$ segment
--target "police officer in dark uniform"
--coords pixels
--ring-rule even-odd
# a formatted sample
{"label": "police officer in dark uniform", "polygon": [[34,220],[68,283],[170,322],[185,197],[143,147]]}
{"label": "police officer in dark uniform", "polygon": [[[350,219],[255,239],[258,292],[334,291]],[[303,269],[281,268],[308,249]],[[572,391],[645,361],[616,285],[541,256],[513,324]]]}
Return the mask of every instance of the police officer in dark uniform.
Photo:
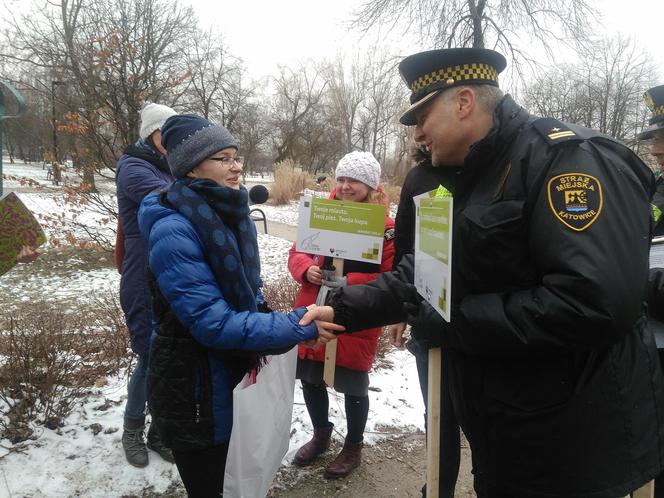
{"label": "police officer in dark uniform", "polygon": [[548,497],[623,497],[660,474],[664,453],[664,383],[652,334],[646,327],[644,298],[648,277],[648,255],[651,232],[649,205],[655,182],[650,170],[624,145],[594,131],[548,118],[534,118],[497,88],[497,75],[507,64],[497,52],[483,49],[448,49],[419,53],[402,60],[399,71],[412,90],[411,106],[400,119],[403,124],[415,126],[415,139],[429,148],[434,166],[450,169],[453,197],[452,322],[444,322],[427,302],[421,301],[413,286],[413,258],[407,255],[394,273],[386,273],[370,284],[340,289],[331,300],[332,307],[314,308],[304,317],[343,324],[348,332],[408,318],[421,339],[446,349],[443,376],[447,375],[455,414],[471,445],[476,494],[479,498]]}
{"label": "police officer in dark uniform", "polygon": [[[646,103],[652,114],[647,128],[637,135],[637,139],[650,142],[650,152],[659,165],[660,173],[656,182],[656,190],[651,203],[654,225],[654,236],[664,236],[664,218],[662,214],[664,210],[664,178],[662,174],[664,170],[664,84],[647,90],[644,96]],[[660,357],[660,361],[664,368],[664,268],[652,268],[650,271],[648,300],[650,316],[649,324],[655,335]],[[655,498],[664,498],[664,475],[659,475],[655,483]]]}
{"label": "police officer in dark uniform", "polygon": [[656,190],[652,200],[654,220],[655,218],[655,224],[654,236],[664,236],[664,218],[661,217],[664,210],[664,172],[664,85],[660,85],[652,88],[645,92],[644,98],[648,107],[651,112],[651,116],[648,127],[638,134],[637,139],[650,142],[650,152],[657,162],[659,167],[659,174],[656,183]]}

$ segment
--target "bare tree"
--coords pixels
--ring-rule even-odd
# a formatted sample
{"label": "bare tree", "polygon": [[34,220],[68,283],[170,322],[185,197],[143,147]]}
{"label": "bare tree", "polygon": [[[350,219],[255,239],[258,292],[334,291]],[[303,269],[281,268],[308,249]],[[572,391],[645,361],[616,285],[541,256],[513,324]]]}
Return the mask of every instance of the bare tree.
{"label": "bare tree", "polygon": [[198,37],[194,37],[191,50],[187,57],[187,65],[191,74],[187,96],[187,107],[205,117],[219,121],[232,131],[236,131],[235,122],[242,113],[246,112],[245,108],[255,93],[256,84],[247,77],[246,70],[242,61],[227,50],[221,37],[215,36],[211,30]]}
{"label": "bare tree", "polygon": [[[396,143],[399,126],[396,117],[405,102],[405,91],[395,68],[396,60],[374,47],[361,58],[357,56],[350,60],[345,61],[339,58],[332,62],[325,62],[319,68],[327,83],[327,90],[324,96],[324,110],[327,117],[327,126],[336,128],[343,147],[332,156],[338,157],[352,150],[363,150],[372,152],[381,163],[387,164],[386,159]],[[329,141],[330,147],[335,141]]]}
{"label": "bare tree", "polygon": [[575,65],[557,66],[549,71],[539,74],[526,88],[524,94],[526,104],[540,115],[553,117],[596,129],[611,136],[629,142],[643,124],[644,106],[642,97],[644,90],[654,84],[655,75],[647,54],[630,39],[615,38],[603,40],[596,44],[594,49],[587,52],[582,62]]}
{"label": "bare tree", "polygon": [[92,183],[92,171],[107,168],[113,169],[123,147],[136,139],[138,127],[138,112],[144,101],[151,100],[169,104],[176,102],[189,75],[182,61],[183,43],[193,38],[195,24],[192,11],[167,0],[63,0],[58,4],[50,4],[44,9],[12,21],[6,50],[0,57],[26,64],[40,73],[44,81],[34,89],[47,93],[53,81],[62,82],[64,89],[59,94],[81,133],[75,153],[85,177]]}
{"label": "bare tree", "polygon": [[421,41],[433,47],[456,47],[495,48],[511,56],[517,62],[531,60],[526,51],[517,42],[532,35],[550,54],[554,47],[566,39],[585,40],[590,34],[595,15],[590,2],[585,0],[369,0],[364,3],[356,13],[351,26],[365,32],[378,25],[385,25],[391,30],[398,27],[399,32],[418,32]]}
{"label": "bare tree", "polygon": [[382,163],[386,163],[388,150],[391,144],[399,144],[398,137],[401,127],[397,120],[397,115],[407,101],[406,92],[396,70],[396,61],[385,54],[381,54],[374,59],[369,57],[369,77],[368,92],[363,105],[364,114],[368,120],[369,142],[369,149]]}
{"label": "bare tree", "polygon": [[532,81],[525,88],[523,94],[525,104],[537,115],[541,116],[554,117],[562,121],[580,124],[588,126],[589,116],[592,116],[593,108],[588,98],[587,91],[591,86],[586,82],[578,67],[571,64],[556,65],[551,70],[535,74]]}
{"label": "bare tree", "polygon": [[610,40],[605,40],[600,44],[601,50],[594,52],[596,59],[593,64],[589,65],[589,69],[595,67],[593,72],[597,81],[595,94],[597,103],[597,123],[593,126],[605,133],[623,140],[632,138],[637,127],[640,124],[643,106],[643,91],[653,84],[655,75],[647,54],[642,50],[630,39],[617,38]]}
{"label": "bare tree", "polygon": [[280,68],[280,76],[274,81],[275,87],[272,106],[271,123],[273,130],[273,141],[276,152],[275,163],[288,159],[297,159],[296,154],[298,143],[302,138],[306,119],[311,113],[321,112],[321,104],[326,85],[322,80],[315,68],[310,65],[301,67],[295,70],[284,67]]}
{"label": "bare tree", "polygon": [[229,60],[229,55],[226,50],[221,39],[214,35],[211,29],[199,36],[194,37],[190,52],[186,56],[190,77],[190,85],[187,92],[187,107],[206,118],[216,111],[217,102],[223,99],[223,94],[228,74],[232,69],[232,64]]}
{"label": "bare tree", "polygon": [[360,61],[356,56],[348,66],[339,56],[335,61],[322,64],[320,70],[328,86],[327,97],[329,108],[330,126],[335,125],[342,129],[344,140],[344,152],[349,152],[357,148],[356,127],[360,117],[361,105],[366,98],[368,92],[369,68]]}
{"label": "bare tree", "polygon": [[256,101],[248,101],[242,106],[242,110],[233,121],[233,127],[232,132],[239,142],[241,156],[244,156],[244,173],[250,173],[255,171],[258,160],[263,154],[269,142],[270,131],[269,128],[269,117],[264,105],[260,102]]}
{"label": "bare tree", "polygon": [[252,102],[255,101],[258,84],[248,77],[246,68],[241,59],[236,59],[224,82],[224,87],[223,98],[217,101],[217,107],[220,119],[231,132],[239,132],[241,125],[240,121],[245,120],[245,115],[255,109],[255,107]]}

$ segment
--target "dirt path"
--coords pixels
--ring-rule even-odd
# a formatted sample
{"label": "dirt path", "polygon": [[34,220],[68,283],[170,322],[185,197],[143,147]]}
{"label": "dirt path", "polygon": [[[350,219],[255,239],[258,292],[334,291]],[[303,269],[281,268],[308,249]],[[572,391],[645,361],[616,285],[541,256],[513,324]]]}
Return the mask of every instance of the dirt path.
{"label": "dirt path", "polygon": [[[359,469],[348,478],[337,480],[328,480],[323,477],[323,469],[334,457],[340,449],[339,445],[332,448],[322,459],[311,466],[303,469],[292,466],[282,468],[279,472],[268,497],[308,498],[326,496],[357,498],[414,498],[422,496],[420,491],[425,479],[426,453],[424,435],[414,433],[391,436],[379,444],[366,447],[363,452],[363,462]],[[455,497],[460,498],[474,497],[470,470],[470,452],[464,439],[462,446],[462,462]]]}
{"label": "dirt path", "polygon": [[[280,469],[267,496],[271,498],[319,498],[324,496],[346,498],[420,498],[424,477],[426,456],[424,434],[420,433],[410,434],[396,434],[375,445],[366,447],[363,451],[363,460],[359,469],[346,479],[328,480],[323,477],[323,469],[340,450],[340,444],[336,443],[320,460],[310,467],[285,466]],[[462,442],[461,467],[455,493],[455,498],[470,498],[474,496],[468,445],[464,438]],[[186,494],[181,484],[177,483],[164,493],[156,493],[146,488],[140,495],[126,496],[121,498],[184,498]]]}
{"label": "dirt path", "polygon": [[[295,242],[297,235],[297,227],[274,221],[268,220],[268,233],[269,235],[282,238],[291,242]],[[257,231],[260,233],[263,233],[263,222],[256,222]]]}

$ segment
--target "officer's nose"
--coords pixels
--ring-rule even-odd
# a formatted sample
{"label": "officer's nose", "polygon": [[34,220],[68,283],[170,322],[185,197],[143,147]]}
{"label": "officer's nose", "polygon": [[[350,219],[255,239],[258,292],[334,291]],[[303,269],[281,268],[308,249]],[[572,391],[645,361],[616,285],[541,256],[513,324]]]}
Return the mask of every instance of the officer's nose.
{"label": "officer's nose", "polygon": [[421,124],[419,122],[415,125],[413,138],[416,143],[423,143],[424,141],[424,134],[422,130]]}

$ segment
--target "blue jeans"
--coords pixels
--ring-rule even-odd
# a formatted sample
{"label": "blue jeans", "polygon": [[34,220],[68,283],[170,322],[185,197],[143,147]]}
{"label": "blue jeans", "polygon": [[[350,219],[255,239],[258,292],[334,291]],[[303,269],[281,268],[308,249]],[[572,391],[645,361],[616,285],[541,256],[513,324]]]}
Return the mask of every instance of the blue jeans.
{"label": "blue jeans", "polygon": [[147,400],[147,373],[148,361],[146,356],[138,355],[138,359],[129,381],[127,390],[128,394],[124,417],[125,421],[131,421],[131,422],[143,424],[145,420],[145,415]]}

